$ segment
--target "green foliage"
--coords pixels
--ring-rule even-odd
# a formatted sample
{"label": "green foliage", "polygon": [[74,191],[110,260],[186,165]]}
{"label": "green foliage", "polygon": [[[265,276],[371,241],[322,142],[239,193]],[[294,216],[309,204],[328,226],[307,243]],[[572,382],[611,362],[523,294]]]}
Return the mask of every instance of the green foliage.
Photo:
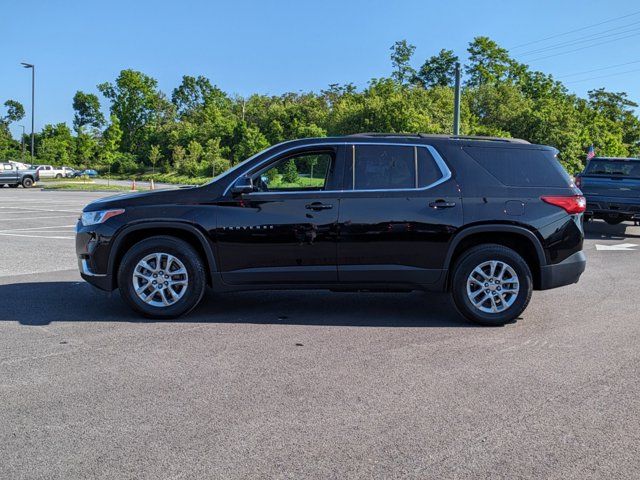
{"label": "green foliage", "polygon": [[19,121],[25,116],[25,111],[23,106],[20,102],[13,100],[7,100],[4,104],[7,111],[6,115],[0,120],[8,125],[8,124]]}
{"label": "green foliage", "polygon": [[[106,127],[96,94],[79,92],[73,97],[75,135],[63,124],[46,126],[36,137],[37,162],[108,168],[112,166],[123,175],[150,175],[185,183],[201,183],[273,144],[293,139],[364,132],[451,133],[453,120],[453,88],[454,66],[458,58],[451,50],[443,49],[425,60],[417,71],[412,64],[416,47],[401,39],[391,47],[392,76],[372,79],[365,88],[357,88],[352,84],[332,85],[320,92],[284,93],[280,95],[251,95],[245,98],[229,96],[204,76],[185,76],[172,92],[170,102],[159,89],[155,79],[135,70],[123,70],[114,81],[101,84],[97,87],[107,101],[111,115]],[[570,94],[562,83],[513,59],[506,50],[487,37],[476,37],[469,45],[461,107],[461,129],[463,133],[517,137],[558,148],[558,157],[569,171],[576,172],[583,167],[586,150],[593,143],[599,155],[640,155],[640,121],[634,112],[637,106],[625,93],[594,89],[585,99]],[[17,102],[6,101],[6,115],[0,117],[0,157],[20,158],[20,143],[11,136],[9,125],[24,116],[24,109]],[[311,156],[308,162],[297,165],[286,164],[266,172],[272,185],[297,185],[317,180],[308,176],[315,165]]]}
{"label": "green foliage", "polygon": [[298,179],[298,173],[295,161],[292,159],[285,163],[283,170],[282,178],[284,182],[289,183],[296,183]]}
{"label": "green foliage", "polygon": [[118,153],[115,157],[111,166],[111,171],[114,173],[126,174],[130,174],[135,173],[139,171],[139,164],[135,156],[129,153]]}
{"label": "green foliage", "polygon": [[159,122],[167,108],[167,102],[163,94],[157,90],[157,81],[143,73],[132,70],[122,70],[114,84],[107,82],[98,85],[98,89],[111,103],[110,112],[118,118],[122,131],[122,147],[125,151],[136,152],[142,147],[145,139],[145,127],[155,122]]}
{"label": "green foliage", "polygon": [[454,85],[455,80],[455,64],[459,60],[452,50],[443,49],[435,56],[433,56],[426,60],[416,75],[416,81],[424,88],[431,88],[437,86],[445,87]]}
{"label": "green foliage", "polygon": [[70,129],[63,122],[55,125],[45,125],[38,136],[37,153],[38,158],[41,163],[57,165],[69,164],[73,158],[74,142]]}
{"label": "green foliage", "polygon": [[416,48],[414,45],[408,44],[406,40],[402,40],[394,43],[394,44],[390,49],[392,53],[390,56],[393,68],[392,78],[400,84],[404,84],[414,78],[416,72],[410,64],[411,59],[414,53]]}
{"label": "green foliage", "polygon": [[73,108],[75,112],[74,116],[73,125],[75,131],[78,132],[84,127],[91,126],[89,127],[99,128],[103,126],[105,122],[104,116],[100,109],[100,103],[96,94],[88,94],[81,91],[77,91],[73,99]]}
{"label": "green foliage", "polygon": [[158,145],[152,145],[150,149],[149,155],[148,158],[154,172],[155,172],[155,168],[158,163],[162,160],[162,154]]}

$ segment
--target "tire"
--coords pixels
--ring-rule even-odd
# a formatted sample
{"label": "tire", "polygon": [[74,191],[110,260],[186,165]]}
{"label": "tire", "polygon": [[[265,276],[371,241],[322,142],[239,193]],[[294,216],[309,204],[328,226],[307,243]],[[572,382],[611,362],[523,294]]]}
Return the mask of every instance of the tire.
{"label": "tire", "polygon": [[25,178],[24,178],[22,182],[22,186],[25,188],[31,188],[33,185],[34,184],[33,179],[32,179],[29,177]]}
{"label": "tire", "polygon": [[[452,278],[451,291],[454,303],[459,312],[470,321],[487,326],[500,326],[515,320],[526,308],[531,298],[533,287],[532,276],[529,267],[525,261],[518,253],[511,249],[497,244],[484,244],[472,248],[463,254],[455,264]],[[481,269],[486,278],[477,273],[472,276],[476,280],[482,279],[483,283],[471,280],[472,274],[477,267]],[[518,280],[518,288],[514,294],[515,284],[507,280]],[[476,299],[480,306],[473,305],[472,298]],[[493,261],[497,262],[496,267],[491,267]],[[502,280],[497,280],[503,270]],[[491,275],[491,268],[495,268],[494,275]],[[479,302],[486,297],[485,302]],[[478,293],[474,298],[473,293]]]}
{"label": "tire", "polygon": [[617,225],[621,223],[625,220],[624,217],[611,215],[609,215],[604,217],[605,222],[610,225]]}
{"label": "tire", "polygon": [[[193,247],[183,240],[168,236],[157,236],[143,240],[136,244],[125,254],[118,271],[118,284],[122,297],[131,308],[143,316],[158,319],[171,319],[186,314],[196,307],[202,298],[206,287],[206,271],[203,261]],[[186,271],[186,278],[187,282],[185,286],[163,287],[159,289],[151,284],[162,274],[167,275],[166,268],[169,256],[178,261],[172,261],[169,267],[176,271],[183,266]],[[164,280],[184,281],[185,275],[175,274]],[[145,285],[150,285],[140,293],[148,298],[146,303],[136,292],[136,287],[140,288]],[[159,269],[155,254],[162,254]],[[149,269],[141,266],[141,261],[146,258]],[[166,298],[174,302],[168,305],[161,305]],[[137,271],[139,275],[133,275]]]}
{"label": "tire", "polygon": [[57,174],[56,173],[55,178],[58,179],[62,178],[62,175],[61,174]]}

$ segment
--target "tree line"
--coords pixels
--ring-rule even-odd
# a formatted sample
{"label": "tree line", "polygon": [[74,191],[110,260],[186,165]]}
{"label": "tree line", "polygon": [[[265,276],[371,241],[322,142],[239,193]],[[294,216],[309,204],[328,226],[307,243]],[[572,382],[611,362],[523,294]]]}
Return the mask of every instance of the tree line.
{"label": "tree line", "polygon": [[[157,172],[193,178],[217,175],[236,163],[269,146],[289,139],[368,132],[413,133],[451,133],[453,120],[453,90],[455,63],[459,60],[452,50],[443,49],[416,68],[414,58],[415,47],[403,40],[391,46],[392,75],[371,79],[365,88],[359,89],[352,84],[332,84],[320,92],[288,93],[272,96],[255,94],[246,98],[228,94],[204,77],[185,76],[169,96],[160,90],[154,78],[135,70],[122,70],[115,81],[98,84],[95,92],[77,92],[73,98],[74,119],[71,127],[64,123],[45,125],[35,138],[37,162],[109,170],[115,173]],[[469,43],[461,105],[461,130],[464,134],[516,137],[557,147],[561,161],[571,173],[583,167],[586,149],[593,144],[599,155],[636,156],[640,155],[640,121],[633,111],[637,106],[625,92],[611,92],[602,88],[589,91],[586,99],[573,94],[551,75],[533,70],[511,57],[508,51],[487,37],[478,37]],[[7,100],[0,122],[0,158],[20,158],[20,143],[11,137],[8,126],[24,117],[24,106],[13,100]],[[109,114],[104,116],[99,94],[106,103]]]}

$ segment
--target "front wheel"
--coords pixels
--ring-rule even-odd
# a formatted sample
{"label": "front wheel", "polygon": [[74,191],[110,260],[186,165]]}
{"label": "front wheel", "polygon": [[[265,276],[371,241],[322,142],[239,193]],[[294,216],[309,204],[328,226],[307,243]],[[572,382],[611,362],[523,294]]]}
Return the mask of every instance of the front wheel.
{"label": "front wheel", "polygon": [[529,267],[522,257],[512,249],[497,244],[486,244],[471,248],[456,263],[453,274],[452,285],[452,294],[455,305],[461,314],[471,321],[484,325],[499,326],[515,320],[526,308],[531,298],[533,287],[532,277]]}
{"label": "front wheel", "polygon": [[146,317],[162,319],[174,318],[187,313],[197,306],[204,294],[206,283],[206,271],[202,260],[193,247],[183,240],[166,236],[156,236],[142,241],[133,246],[124,257],[118,272],[118,284],[122,297],[134,310]]}
{"label": "front wheel", "polygon": [[60,174],[56,174],[55,177],[57,179],[61,179],[62,177],[62,175]]}

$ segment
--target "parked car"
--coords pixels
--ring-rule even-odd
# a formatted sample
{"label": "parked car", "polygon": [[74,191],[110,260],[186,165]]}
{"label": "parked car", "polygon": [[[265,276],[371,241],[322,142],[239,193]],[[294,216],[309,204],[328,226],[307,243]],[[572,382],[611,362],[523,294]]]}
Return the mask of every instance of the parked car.
{"label": "parked car", "polygon": [[122,195],[98,200],[86,206],[77,226],[76,247],[82,278],[107,292],[119,288],[123,299],[138,313],[152,318],[171,318],[189,312],[199,303],[208,284],[217,292],[263,289],[325,289],[343,291],[451,291],[456,308],[468,319],[482,324],[501,325],[518,317],[525,309],[534,291],[576,283],[585,268],[582,222],[585,200],[555,157],[556,149],[511,139],[417,135],[364,135],[291,141],[268,148],[200,187]]}
{"label": "parked car", "polygon": [[26,164],[21,162],[11,161],[11,160],[7,163],[10,163],[19,170],[25,170],[30,169],[29,165]]}
{"label": "parked car", "polygon": [[640,158],[624,158],[594,157],[587,164],[583,172],[576,176],[575,180],[576,184],[581,190],[586,198],[587,204],[585,219],[600,218],[613,225],[618,224],[626,220],[640,221]]}
{"label": "parked car", "polygon": [[80,177],[84,175],[85,175],[91,178],[94,178],[98,176],[98,172],[96,170],[90,169],[86,169],[88,170],[75,170],[73,174],[73,177]]}
{"label": "parked car", "polygon": [[62,176],[66,178],[73,178],[75,175],[76,170],[70,167],[63,166],[60,170],[62,170],[63,174]]}
{"label": "parked car", "polygon": [[0,186],[9,185],[7,186],[15,188],[21,185],[25,188],[31,188],[39,179],[39,171],[30,169],[28,170],[15,168],[16,166],[8,162],[4,163],[0,164]]}
{"label": "parked car", "polygon": [[63,169],[49,165],[41,165],[37,167],[37,171],[39,172],[40,178],[62,178],[66,176],[66,172]]}

